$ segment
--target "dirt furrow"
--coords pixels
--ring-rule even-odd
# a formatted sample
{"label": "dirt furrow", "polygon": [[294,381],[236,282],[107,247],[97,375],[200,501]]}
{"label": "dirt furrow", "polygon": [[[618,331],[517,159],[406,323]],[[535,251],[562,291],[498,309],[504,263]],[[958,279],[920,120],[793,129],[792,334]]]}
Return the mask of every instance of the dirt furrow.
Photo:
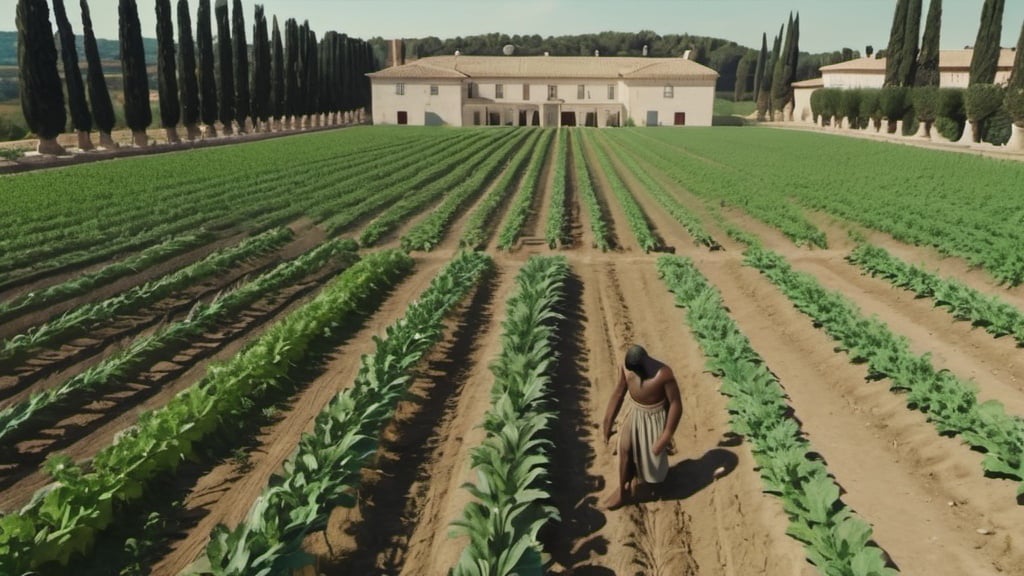
{"label": "dirt furrow", "polygon": [[590,173],[595,192],[602,206],[602,210],[609,220],[609,228],[614,231],[615,242],[611,245],[618,251],[622,251],[632,254],[643,254],[636,237],[629,225],[624,209],[612,190],[610,185],[608,176],[604,171],[592,147],[592,135],[589,138],[582,140],[583,151]]}
{"label": "dirt furrow", "polygon": [[821,454],[845,492],[843,499],[875,527],[875,538],[904,573],[946,575],[1013,573],[1024,559],[1024,546],[1013,528],[1024,522],[1024,512],[1014,505],[1014,482],[983,478],[980,464],[981,456],[954,439],[940,437],[922,415],[906,408],[902,398],[888,391],[887,382],[866,382],[866,368],[850,364],[845,354],[831,352],[835,344],[753,269],[745,268],[735,259],[707,259],[697,264],[719,289],[738,324],[787,390],[798,418],[815,450]]}
{"label": "dirt furrow", "polygon": [[[555,172],[555,165],[559,146],[558,139],[566,136],[563,134],[552,137],[548,152],[544,160],[528,218],[524,224],[520,240],[520,245],[527,241],[533,242],[542,241],[546,244],[547,224],[551,208],[551,202]],[[496,246],[491,246],[492,253],[496,250]],[[502,218],[502,227],[504,224],[504,218]]]}
{"label": "dirt furrow", "polygon": [[181,478],[178,487],[184,494],[184,505],[177,515],[175,533],[167,535],[168,553],[152,567],[155,574],[177,574],[201,555],[209,539],[210,530],[218,523],[234,526],[244,518],[255,499],[267,485],[270,476],[277,471],[296,446],[301,435],[311,429],[315,417],[338,392],[350,385],[359,369],[359,357],[376,349],[372,336],[380,334],[404,314],[409,302],[409,294],[419,294],[427,287],[440,268],[441,262],[418,259],[416,270],[349,339],[326,357],[321,365],[308,367],[308,372],[317,376],[273,415],[271,424],[265,426],[252,446],[240,448],[245,454],[224,461],[191,477]]}

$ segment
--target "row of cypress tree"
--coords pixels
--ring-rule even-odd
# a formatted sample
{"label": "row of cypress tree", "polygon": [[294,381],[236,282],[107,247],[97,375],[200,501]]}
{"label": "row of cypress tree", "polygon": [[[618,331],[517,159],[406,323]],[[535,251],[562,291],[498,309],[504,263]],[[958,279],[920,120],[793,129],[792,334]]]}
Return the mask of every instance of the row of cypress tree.
{"label": "row of cypress tree", "polygon": [[[250,48],[241,0],[234,0],[230,14],[227,0],[217,0],[211,20],[210,0],[199,0],[194,37],[188,0],[177,0],[177,39],[175,43],[171,0],[156,0],[157,31],[157,82],[161,126],[166,129],[169,142],[178,142],[177,125],[184,124],[189,140],[200,137],[200,123],[210,132],[218,120],[225,132],[268,129],[273,121],[291,127],[290,118],[305,117],[306,126],[319,123],[322,115],[333,115],[370,106],[369,82],[365,74],[377,68],[370,44],[332,31],[319,41],[307,22],[285,21],[284,41],[275,16],[271,33],[262,4],[254,7],[253,40]],[[49,19],[47,0],[18,0],[16,14],[19,48],[19,74],[23,112],[31,130],[40,137],[40,153],[63,153],[55,138],[65,130],[70,111],[71,127],[79,134],[79,148],[92,149],[90,131],[98,129],[102,146],[114,146],[110,133],[115,123],[114,109],[100,60],[87,0],[80,0],[87,71],[84,85],[73,32],[62,0],[53,0],[67,100],[67,111]],[[136,0],[118,0],[125,122],[135,135],[136,145],[146,145],[146,129],[153,123],[148,76]],[[212,21],[217,25],[216,58]]]}
{"label": "row of cypress tree", "polygon": [[795,18],[791,12],[787,23],[780,27],[779,34],[774,38],[772,51],[768,52],[767,35],[763,33],[761,46],[754,73],[754,96],[757,107],[757,115],[759,122],[767,119],[780,120],[792,120],[793,91],[792,84],[796,80],[799,55],[799,12]]}

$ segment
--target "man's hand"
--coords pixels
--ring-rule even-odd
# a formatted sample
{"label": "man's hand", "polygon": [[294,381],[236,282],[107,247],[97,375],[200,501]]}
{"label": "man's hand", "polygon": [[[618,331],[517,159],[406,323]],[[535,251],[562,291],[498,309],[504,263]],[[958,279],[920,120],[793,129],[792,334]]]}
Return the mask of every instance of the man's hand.
{"label": "man's hand", "polygon": [[652,446],[653,455],[660,456],[663,451],[665,451],[669,441],[664,439],[660,439]]}

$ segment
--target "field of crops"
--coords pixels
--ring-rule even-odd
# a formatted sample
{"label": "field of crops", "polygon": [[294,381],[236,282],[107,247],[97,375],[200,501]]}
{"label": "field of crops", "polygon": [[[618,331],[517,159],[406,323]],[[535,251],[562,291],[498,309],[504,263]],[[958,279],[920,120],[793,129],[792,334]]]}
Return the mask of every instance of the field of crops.
{"label": "field of crops", "polygon": [[[0,177],[0,555],[0,575],[541,574],[947,576],[1024,575],[1024,206],[1024,164],[773,129],[468,129],[363,127]],[[674,369],[685,407],[666,484],[640,491],[639,502],[610,512],[602,504],[615,488],[618,457],[599,429],[626,349],[637,342]]]}

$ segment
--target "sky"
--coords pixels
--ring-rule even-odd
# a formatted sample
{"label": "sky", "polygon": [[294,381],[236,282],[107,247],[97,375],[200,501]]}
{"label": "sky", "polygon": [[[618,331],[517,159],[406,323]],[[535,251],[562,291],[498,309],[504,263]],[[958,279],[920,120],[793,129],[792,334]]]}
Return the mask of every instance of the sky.
{"label": "sky", "polygon": [[[895,0],[319,0],[263,0],[266,13],[284,19],[308,20],[319,35],[332,29],[358,38],[436,36],[442,38],[488,33],[555,35],[593,33],[607,30],[628,31],[652,30],[658,34],[680,33],[725,38],[750,47],[759,47],[762,32],[767,32],[770,41],[791,10],[801,15],[800,49],[806,52],[828,52],[846,47],[863,51],[867,44],[879,50],[887,44]],[[960,49],[975,42],[983,0],[945,0],[941,48]],[[117,0],[90,0],[94,26],[99,37],[117,39]],[[1024,0],[1007,0],[1003,22],[1003,47],[1015,47],[1024,21]],[[145,36],[155,37],[155,0],[137,0]],[[14,30],[16,0],[0,0],[0,30]],[[74,30],[81,33],[78,0],[65,0]],[[247,24],[251,26],[252,8],[258,1],[244,0]],[[194,15],[198,0],[189,0]],[[925,0],[923,12],[927,13],[929,0]]]}

